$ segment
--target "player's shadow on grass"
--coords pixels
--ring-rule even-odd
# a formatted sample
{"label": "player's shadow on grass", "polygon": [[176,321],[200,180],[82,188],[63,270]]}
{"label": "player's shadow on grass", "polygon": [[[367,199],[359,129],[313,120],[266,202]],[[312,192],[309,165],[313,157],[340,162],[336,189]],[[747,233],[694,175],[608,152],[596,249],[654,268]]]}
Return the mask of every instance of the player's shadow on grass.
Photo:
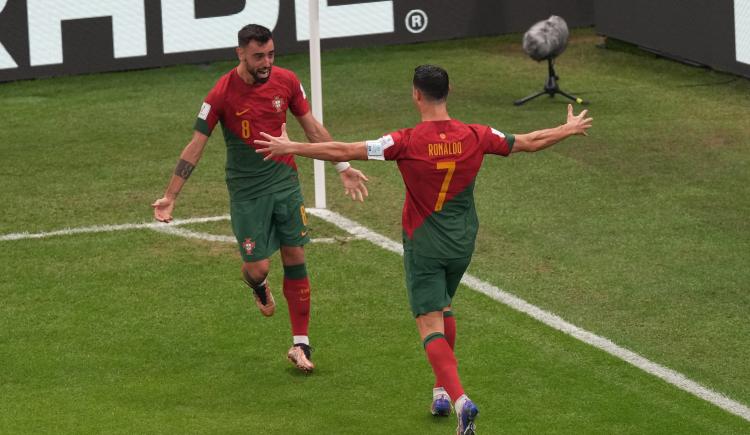
{"label": "player's shadow on grass", "polygon": [[287,374],[293,377],[298,378],[306,378],[314,376],[316,377],[325,376],[325,370],[321,370],[316,368],[312,373],[305,373],[293,366],[287,366],[286,369]]}

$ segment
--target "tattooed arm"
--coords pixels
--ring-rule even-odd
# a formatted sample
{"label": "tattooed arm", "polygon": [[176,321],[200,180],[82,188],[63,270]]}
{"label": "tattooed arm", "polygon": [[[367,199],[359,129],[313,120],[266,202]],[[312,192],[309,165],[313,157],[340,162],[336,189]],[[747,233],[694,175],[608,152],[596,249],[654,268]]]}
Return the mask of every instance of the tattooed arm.
{"label": "tattooed arm", "polygon": [[183,150],[181,154],[173,175],[167,187],[163,197],[155,201],[152,205],[154,209],[154,215],[157,220],[164,222],[170,222],[172,219],[172,212],[174,208],[176,199],[183,186],[191,174],[201,157],[209,137],[195,130],[193,137]]}

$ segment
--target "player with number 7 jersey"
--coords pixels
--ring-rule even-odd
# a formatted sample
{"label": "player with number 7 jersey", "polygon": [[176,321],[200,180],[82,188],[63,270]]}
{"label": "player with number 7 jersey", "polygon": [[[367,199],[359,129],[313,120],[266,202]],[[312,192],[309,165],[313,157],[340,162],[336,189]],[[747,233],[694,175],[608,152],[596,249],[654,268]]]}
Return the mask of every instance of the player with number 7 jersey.
{"label": "player with number 7 jersey", "polygon": [[559,127],[535,131],[527,134],[505,134],[486,125],[466,124],[450,118],[447,111],[447,96],[450,89],[446,70],[434,65],[423,65],[414,70],[412,98],[421,115],[421,122],[414,127],[393,132],[375,140],[352,143],[332,142],[305,144],[288,140],[284,125],[280,138],[261,132],[265,140],[255,140],[266,160],[292,154],[327,160],[396,160],[406,188],[402,219],[405,273],[407,293],[427,357],[435,375],[431,413],[436,416],[448,416],[454,408],[458,419],[457,433],[463,435],[474,434],[478,409],[465,393],[459,378],[455,354],[456,324],[452,304],[458,285],[471,260],[478,228],[478,220],[473,196],[475,180],[486,154],[506,156],[515,152],[537,152],[573,135],[585,135],[593,122],[584,109],[577,117],[569,104],[567,122]]}
{"label": "player with number 7 jersey", "polygon": [[386,135],[375,141],[366,141],[369,159],[396,160],[406,188],[406,194],[402,217],[404,249],[425,257],[451,259],[472,256],[478,227],[478,223],[473,194],[476,177],[481,167],[485,154],[510,155],[515,137],[483,125],[465,124],[457,120],[423,121],[413,128],[399,130]]}

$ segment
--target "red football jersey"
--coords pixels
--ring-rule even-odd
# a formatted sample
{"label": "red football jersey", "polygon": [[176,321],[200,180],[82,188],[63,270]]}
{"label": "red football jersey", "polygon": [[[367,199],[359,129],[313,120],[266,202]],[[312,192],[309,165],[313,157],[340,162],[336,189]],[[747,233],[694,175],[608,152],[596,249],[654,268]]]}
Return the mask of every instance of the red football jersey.
{"label": "red football jersey", "polygon": [[405,249],[413,249],[421,255],[436,258],[457,258],[472,255],[478,225],[473,196],[474,182],[482,164],[485,154],[509,155],[515,138],[485,125],[465,124],[456,120],[422,122],[410,129],[404,129],[385,135],[378,140],[367,142],[368,157],[372,159],[397,161],[407,191],[402,216]]}
{"label": "red football jersey", "polygon": [[264,161],[262,156],[254,152],[259,147],[254,144],[255,139],[263,139],[259,133],[264,132],[276,136],[281,135],[281,125],[286,122],[287,109],[297,116],[302,116],[310,110],[303,87],[294,73],[286,69],[274,66],[268,82],[249,85],[242,80],[235,68],[220,78],[208,94],[197,117],[195,129],[209,136],[217,123],[221,122],[227,149],[227,160],[226,165],[227,183],[232,200],[249,199],[298,185],[296,166],[292,155],[274,158],[270,161]]}

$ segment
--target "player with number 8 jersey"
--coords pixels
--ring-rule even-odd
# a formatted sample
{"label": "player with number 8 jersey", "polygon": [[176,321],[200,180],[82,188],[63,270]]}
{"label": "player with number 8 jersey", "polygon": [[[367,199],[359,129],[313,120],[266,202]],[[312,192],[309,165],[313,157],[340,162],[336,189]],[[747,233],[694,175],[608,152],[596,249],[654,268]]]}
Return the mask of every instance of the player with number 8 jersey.
{"label": "player with number 8 jersey", "polygon": [[293,156],[289,155],[276,158],[269,162],[263,162],[262,157],[255,153],[254,139],[262,139],[258,132],[269,131],[280,134],[282,124],[286,122],[287,109],[297,116],[305,115],[310,109],[301,83],[292,71],[276,66],[267,82],[260,86],[248,86],[242,79],[235,68],[220,78],[205,99],[195,123],[194,129],[209,136],[218,122],[221,121],[222,133],[227,147],[226,166],[226,179],[231,201],[241,201],[292,188],[298,186],[297,169]]}
{"label": "player with number 8 jersey", "polygon": [[[314,369],[308,332],[311,301],[310,285],[305,262],[304,246],[309,240],[306,215],[294,158],[290,155],[265,160],[256,153],[255,140],[262,138],[258,132],[265,131],[281,134],[288,109],[295,117],[310,141],[331,141],[330,133],[312,115],[301,83],[292,71],[274,66],[275,52],[271,31],[263,26],[251,24],[239,30],[237,53],[239,64],[220,78],[203,102],[194,125],[193,138],[184,149],[163,197],[152,204],[156,220],[171,222],[176,198],[201,157],[209,138],[217,123],[221,123],[226,146],[226,181],[230,198],[230,219],[243,262],[241,270],[243,279],[252,290],[253,299],[262,314],[267,317],[275,313],[275,303],[267,278],[270,268],[270,257],[279,249],[284,268],[283,291],[288,307],[292,333],[292,346],[287,353],[288,359],[299,369],[307,373]],[[367,195],[366,176],[343,161],[335,164],[348,195],[361,201]]]}

